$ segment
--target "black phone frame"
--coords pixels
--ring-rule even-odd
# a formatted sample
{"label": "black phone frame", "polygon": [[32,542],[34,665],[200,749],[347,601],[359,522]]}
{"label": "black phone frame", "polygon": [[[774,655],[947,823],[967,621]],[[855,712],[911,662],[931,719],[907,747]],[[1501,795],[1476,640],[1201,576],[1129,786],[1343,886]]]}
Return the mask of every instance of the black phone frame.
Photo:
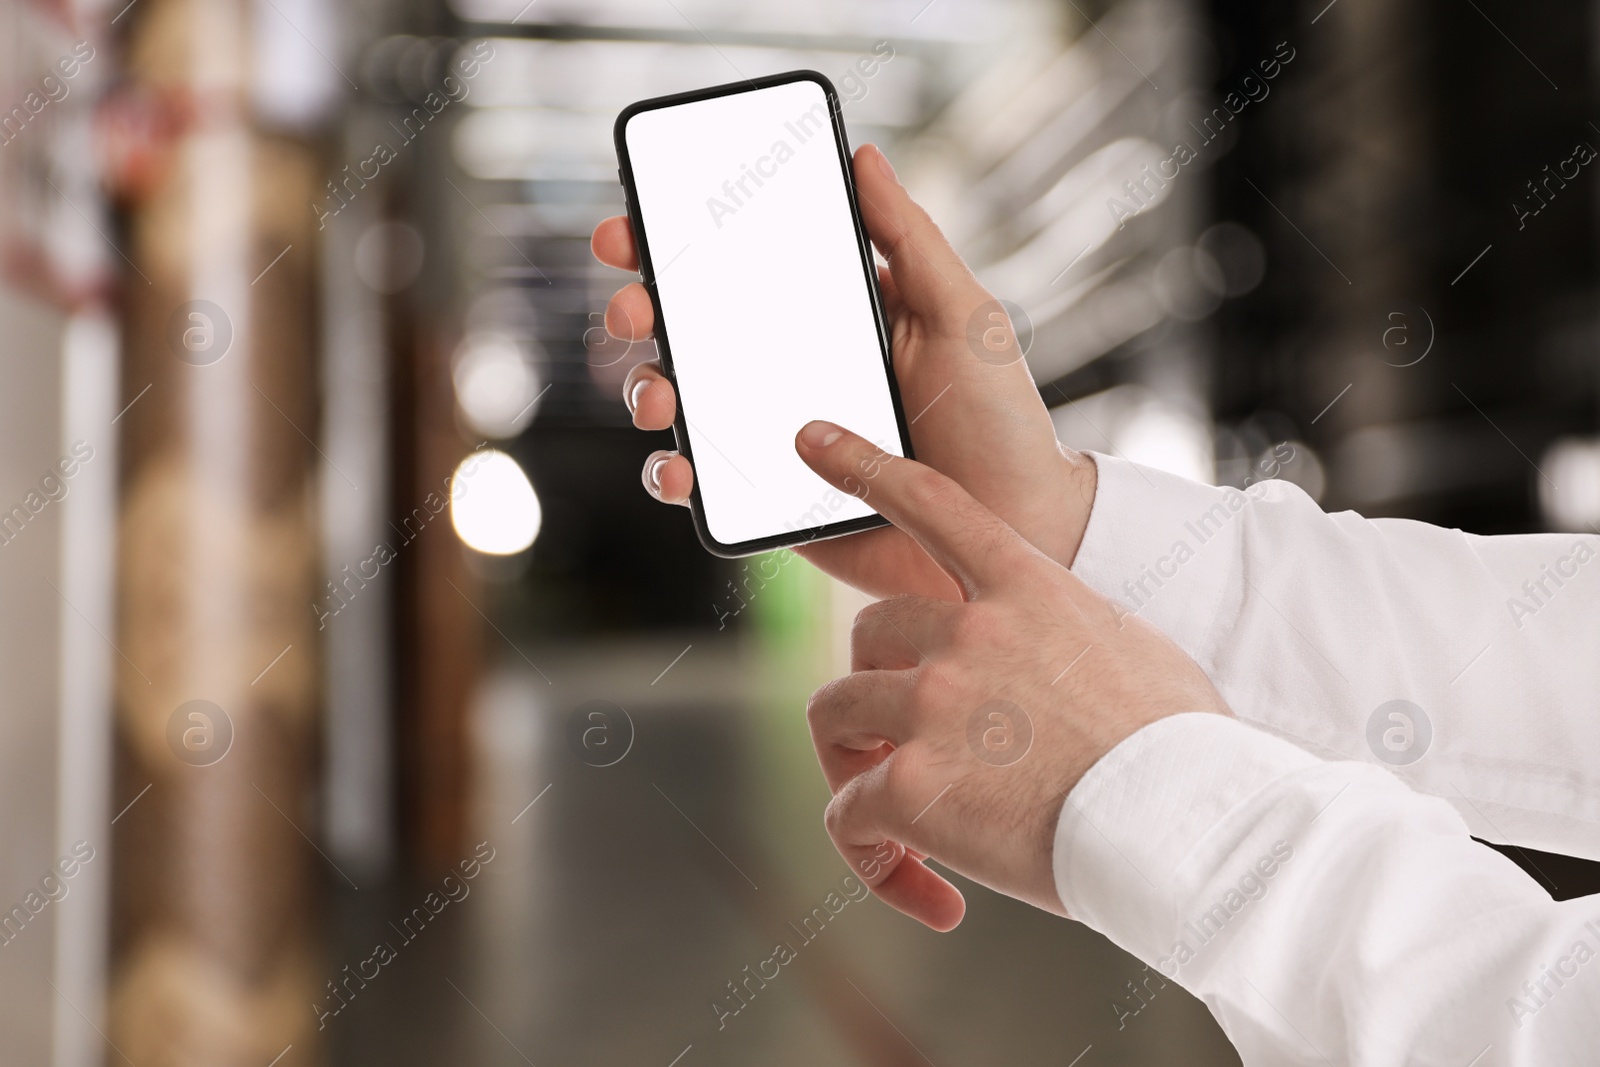
{"label": "black phone frame", "polygon": [[[871,245],[862,220],[854,178],[852,158],[844,130],[840,98],[828,77],[814,70],[802,69],[637,101],[623,109],[614,123],[614,139],[629,220],[638,254],[641,279],[651,301],[655,319],[654,335],[664,374],[677,390],[669,336],[657,289],[655,268],[646,236],[625,134],[628,122],[640,113],[803,81],[817,82],[824,92],[865,278],[904,458],[914,458],[899,386],[894,372],[891,337]],[[708,531],[698,478],[691,491],[690,508],[698,538],[710,553],[725,558],[735,558],[852,534],[889,525],[888,520],[877,514],[730,544],[721,543]],[[684,400],[680,390],[673,430],[678,450],[693,464]]]}

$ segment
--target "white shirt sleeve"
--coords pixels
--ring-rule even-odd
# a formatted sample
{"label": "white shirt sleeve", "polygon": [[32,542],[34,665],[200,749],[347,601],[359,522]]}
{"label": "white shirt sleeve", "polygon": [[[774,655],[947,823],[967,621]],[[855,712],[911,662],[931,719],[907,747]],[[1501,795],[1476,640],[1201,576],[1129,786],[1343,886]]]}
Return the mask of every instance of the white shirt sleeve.
{"label": "white shirt sleeve", "polygon": [[1098,456],[1097,498],[1073,571],[1165,632],[1204,667],[1239,718],[1320,757],[1385,764],[1414,789],[1446,799],[1478,837],[1600,861],[1600,537],[1568,534],[1481,537],[1410,521],[1325,513],[1302,491],[1287,482],[1260,482],[1244,491],[1205,486],[1110,457]]}
{"label": "white shirt sleeve", "polygon": [[1129,997],[1132,1015],[1174,980],[1207,1003],[1249,1067],[1401,1067],[1543,1067],[1594,1062],[1594,1042],[1600,1034],[1600,899],[1555,902],[1507,859],[1473,841],[1452,806],[1410,790],[1384,769],[1351,762],[1329,762],[1224,715],[1190,713],[1159,721],[1132,735],[1090,769],[1069,795],[1057,827],[1053,856],[1057,887],[1066,910],[1149,964],[1153,971]]}

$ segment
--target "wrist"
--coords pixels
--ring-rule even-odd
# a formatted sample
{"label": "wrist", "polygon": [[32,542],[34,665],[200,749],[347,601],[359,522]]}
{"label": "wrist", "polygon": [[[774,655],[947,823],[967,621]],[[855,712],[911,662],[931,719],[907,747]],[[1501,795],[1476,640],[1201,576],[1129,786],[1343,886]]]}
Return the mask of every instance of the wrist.
{"label": "wrist", "polygon": [[1052,480],[1057,489],[1047,530],[1048,544],[1039,546],[1049,557],[1064,567],[1071,568],[1083,541],[1095,501],[1098,485],[1098,469],[1091,455],[1059,445],[1059,477]]}

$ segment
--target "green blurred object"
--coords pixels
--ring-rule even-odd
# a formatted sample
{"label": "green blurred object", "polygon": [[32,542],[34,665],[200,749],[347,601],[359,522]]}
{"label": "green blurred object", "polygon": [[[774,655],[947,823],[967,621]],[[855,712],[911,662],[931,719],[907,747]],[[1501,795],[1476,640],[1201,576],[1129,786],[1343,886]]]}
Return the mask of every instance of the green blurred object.
{"label": "green blurred object", "polygon": [[829,595],[827,578],[791,551],[785,549],[752,557],[746,561],[735,584],[748,599],[754,614],[754,625],[762,640],[776,652],[789,650],[826,637],[826,611]]}
{"label": "green blurred object", "polygon": [[782,826],[783,848],[773,850],[766,861],[781,868],[792,885],[810,885],[824,873],[832,875],[838,862],[823,827],[822,814],[830,795],[816,762],[805,720],[805,705],[811,693],[828,679],[828,651],[831,641],[831,579],[787,549],[748,559],[734,583],[749,604],[749,704],[758,711],[746,725],[755,772],[752,784],[765,827]]}

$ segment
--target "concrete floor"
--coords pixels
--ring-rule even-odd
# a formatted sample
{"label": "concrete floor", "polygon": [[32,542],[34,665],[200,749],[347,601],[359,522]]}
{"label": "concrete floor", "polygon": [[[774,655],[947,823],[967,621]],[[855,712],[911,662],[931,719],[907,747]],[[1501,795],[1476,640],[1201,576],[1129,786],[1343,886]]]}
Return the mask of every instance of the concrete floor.
{"label": "concrete floor", "polygon": [[[1120,1028],[1114,1005],[1143,967],[1089,930],[967,884],[968,919],[951,935],[932,934],[872,899],[849,903],[809,942],[790,927],[837,890],[848,872],[828,843],[819,818],[826,795],[801,721],[803,700],[765,696],[809,684],[770,667],[746,641],[701,642],[657,684],[645,684],[686,642],[547,653],[535,658],[556,683],[548,684],[522,664],[487,678],[479,703],[478,841],[488,841],[495,859],[408,944],[388,927],[442,886],[442,877],[336,896],[337,968],[368,956],[378,939],[401,944],[397,957],[328,1024],[335,1063],[386,1065],[638,1064],[661,1067],[861,1065],[867,1067],[1051,1064],[1218,1067],[1239,1062],[1203,1007],[1171,984]],[[576,705],[603,694],[627,707],[636,731],[626,757],[606,768],[587,765],[567,742],[567,721]],[[713,1001],[732,1006],[727,985],[771,955],[778,940],[796,945],[795,957],[720,1025]]]}

